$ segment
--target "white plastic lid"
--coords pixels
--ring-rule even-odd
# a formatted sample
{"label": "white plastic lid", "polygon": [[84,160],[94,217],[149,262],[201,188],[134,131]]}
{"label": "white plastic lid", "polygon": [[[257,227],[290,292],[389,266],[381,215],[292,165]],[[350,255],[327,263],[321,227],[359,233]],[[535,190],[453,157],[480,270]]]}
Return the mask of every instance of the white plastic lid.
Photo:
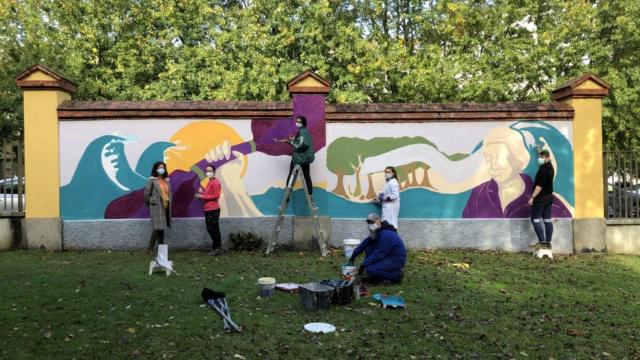
{"label": "white plastic lid", "polygon": [[333,332],[337,329],[334,325],[327,323],[309,323],[304,325],[304,329],[310,332],[317,333],[329,333]]}
{"label": "white plastic lid", "polygon": [[344,241],[343,239],[343,244],[346,245],[359,245],[361,241],[362,240],[356,239],[345,239]]}
{"label": "white plastic lid", "polygon": [[263,285],[275,285],[276,283],[276,279],[272,277],[263,277],[258,279],[258,284]]}

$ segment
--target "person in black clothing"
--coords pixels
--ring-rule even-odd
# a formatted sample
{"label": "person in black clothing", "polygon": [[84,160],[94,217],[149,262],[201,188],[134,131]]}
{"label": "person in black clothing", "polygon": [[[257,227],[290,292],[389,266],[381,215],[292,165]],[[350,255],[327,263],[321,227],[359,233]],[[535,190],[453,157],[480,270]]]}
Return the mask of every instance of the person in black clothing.
{"label": "person in black clothing", "polygon": [[534,190],[528,204],[532,205],[531,214],[531,220],[538,239],[537,248],[551,249],[551,243],[553,231],[553,224],[551,218],[551,212],[553,201],[553,181],[555,172],[550,160],[550,154],[546,149],[539,152],[538,162],[539,166],[535,179]]}

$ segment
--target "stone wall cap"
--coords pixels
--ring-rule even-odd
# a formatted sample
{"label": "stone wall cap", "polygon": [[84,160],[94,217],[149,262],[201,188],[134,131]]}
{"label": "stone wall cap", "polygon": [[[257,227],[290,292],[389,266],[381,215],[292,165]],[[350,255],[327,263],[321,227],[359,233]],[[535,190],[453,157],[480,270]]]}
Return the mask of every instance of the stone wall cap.
{"label": "stone wall cap", "polygon": [[[77,86],[72,80],[58,72],[51,69],[41,64],[35,64],[18,75],[15,79],[17,86],[24,90],[26,89],[33,90],[62,90],[71,94],[75,93]],[[35,72],[42,72],[55,80],[27,80],[28,77]]]}

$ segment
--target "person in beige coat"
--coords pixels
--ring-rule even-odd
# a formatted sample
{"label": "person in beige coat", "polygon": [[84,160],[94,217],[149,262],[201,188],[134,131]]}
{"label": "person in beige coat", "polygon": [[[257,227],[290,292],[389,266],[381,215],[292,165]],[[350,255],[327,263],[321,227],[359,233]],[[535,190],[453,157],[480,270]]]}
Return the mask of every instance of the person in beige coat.
{"label": "person in beige coat", "polygon": [[159,161],[152,166],[152,173],[147,182],[144,189],[144,201],[149,208],[152,232],[147,250],[148,254],[152,255],[157,244],[164,244],[164,231],[170,228],[171,218],[171,201],[172,199],[168,173],[165,162]]}

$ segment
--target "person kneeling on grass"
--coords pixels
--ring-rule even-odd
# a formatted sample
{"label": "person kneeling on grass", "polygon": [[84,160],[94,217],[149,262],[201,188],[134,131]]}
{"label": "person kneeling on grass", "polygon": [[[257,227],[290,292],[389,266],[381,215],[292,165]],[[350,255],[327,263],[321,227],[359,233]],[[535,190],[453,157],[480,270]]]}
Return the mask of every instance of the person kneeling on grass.
{"label": "person kneeling on grass", "polygon": [[363,282],[375,284],[376,283],[383,282],[392,284],[401,282],[403,278],[404,274],[402,270],[406,262],[406,250],[402,239],[398,236],[397,231],[394,226],[382,220],[378,214],[372,213],[367,218],[367,222],[370,235],[362,241],[360,245],[354,250],[349,262],[350,266],[354,263],[359,254],[365,251],[365,258],[358,270],[358,275],[362,275],[366,273],[366,277],[362,278]]}

